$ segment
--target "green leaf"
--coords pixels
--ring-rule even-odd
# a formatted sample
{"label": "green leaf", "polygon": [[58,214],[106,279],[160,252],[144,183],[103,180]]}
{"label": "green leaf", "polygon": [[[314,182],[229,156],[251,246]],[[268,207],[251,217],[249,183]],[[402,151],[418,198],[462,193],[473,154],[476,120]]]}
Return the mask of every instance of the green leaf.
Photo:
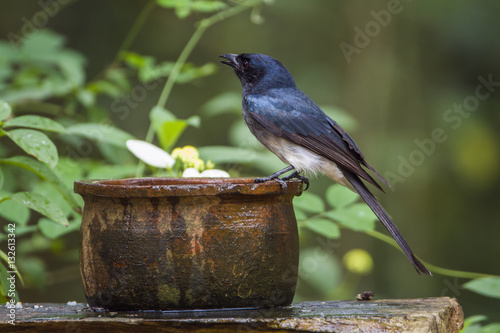
{"label": "green leaf", "polygon": [[134,137],[130,134],[110,125],[102,123],[84,123],[71,126],[67,128],[67,133],[75,135],[81,136],[94,141],[98,144],[103,142],[122,148],[126,149],[125,142],[130,139],[134,139]]}
{"label": "green leaf", "polygon": [[25,129],[16,129],[9,131],[5,131],[6,135],[27,153],[35,157],[42,162],[46,163],[53,168],[57,165],[58,157],[57,149],[53,142],[43,133],[35,130]]}
{"label": "green leaf", "polygon": [[164,150],[169,151],[175,144],[180,136],[188,125],[199,127],[200,119],[196,115],[186,120],[178,119],[169,111],[160,106],[154,106],[150,113],[150,118],[161,145]]}
{"label": "green leaf", "polygon": [[86,107],[90,107],[94,105],[96,100],[96,94],[92,91],[90,89],[84,88],[86,89],[80,89],[76,92],[75,96],[80,103],[84,106]]}
{"label": "green leaf", "polygon": [[137,169],[137,165],[102,165],[91,168],[86,178],[93,179],[118,179],[126,177],[133,177]]}
{"label": "green leaf", "polygon": [[56,222],[66,226],[68,225],[68,221],[61,209],[48,199],[36,193],[30,192],[19,192],[12,195],[12,199],[23,204],[32,209],[46,216],[52,220]]}
{"label": "green leaf", "polygon": [[482,327],[481,333],[499,333],[500,331],[500,323],[492,323],[487,325],[486,325]]}
{"label": "green leaf", "polygon": [[188,16],[191,12],[191,10],[208,13],[220,10],[225,8],[228,6],[224,2],[215,0],[210,1],[208,0],[199,0],[195,1],[189,0],[157,0],[158,5],[167,8],[175,8],[177,16],[182,19]]}
{"label": "green leaf", "polygon": [[335,238],[335,239],[340,237],[340,230],[337,224],[331,220],[319,218],[314,218],[307,221],[305,225],[307,228],[319,234],[328,238]]}
{"label": "green leaf", "polygon": [[12,111],[10,106],[8,103],[1,100],[0,101],[0,121],[2,121],[6,119],[10,116]]}
{"label": "green leaf", "polygon": [[496,298],[500,298],[500,277],[494,276],[496,277],[491,277],[479,278],[472,280],[468,282],[463,285],[464,288],[484,296]]}
{"label": "green leaf", "polygon": [[200,155],[203,160],[210,160],[215,163],[248,163],[252,162],[256,159],[258,154],[255,150],[236,147],[222,146],[208,146],[204,147],[198,148]]}
{"label": "green leaf", "polygon": [[34,285],[39,288],[46,286],[47,275],[48,270],[46,266],[45,262],[38,257],[25,255],[22,260],[18,262],[18,265],[23,274],[24,279],[31,285]]}
{"label": "green leaf", "polygon": [[133,68],[138,70],[138,76],[141,82],[147,82],[165,77],[169,75],[174,67],[175,63],[170,61],[166,61],[159,64],[156,64],[155,58],[150,56],[146,56],[131,52],[122,52],[121,57],[127,65]]}
{"label": "green leaf", "polygon": [[177,7],[175,11],[177,16],[181,19],[185,18],[190,15],[191,11],[191,9],[189,6],[186,6],[182,7]]}
{"label": "green leaf", "polygon": [[[4,175],[2,170],[0,167],[0,190],[3,186],[4,178]],[[1,199],[0,202],[2,201]]]}
{"label": "green leaf", "polygon": [[201,122],[201,118],[198,116],[192,116],[185,120],[188,125],[196,128],[200,128]]}
{"label": "green leaf", "polygon": [[177,140],[184,130],[187,125],[185,121],[177,119],[174,114],[160,106],[154,106],[150,113],[150,119],[158,137],[161,146],[164,150],[169,151],[173,146]]}
{"label": "green leaf", "polygon": [[464,328],[469,325],[481,322],[482,321],[484,321],[488,319],[488,317],[484,315],[472,315],[474,316],[467,317],[464,321]]}
{"label": "green leaf", "polygon": [[84,164],[80,161],[74,160],[68,157],[61,157],[56,168],[55,167],[54,172],[58,177],[66,189],[72,189],[74,185],[74,181],[82,179],[84,174]]}
{"label": "green leaf", "polygon": [[157,0],[158,5],[167,8],[174,8],[187,5],[193,0]]}
{"label": "green leaf", "polygon": [[301,196],[294,198],[294,205],[304,211],[314,213],[319,213],[324,212],[325,206],[323,200],[318,196],[312,193],[307,192],[303,192]]}
{"label": "green leaf", "polygon": [[300,221],[308,219],[307,218],[307,216],[305,212],[300,209],[296,207],[294,207],[294,211],[296,219],[296,220]]}
{"label": "green leaf", "polygon": [[180,136],[184,131],[187,126],[186,121],[182,120],[177,120],[175,121],[171,121],[163,123],[159,132],[157,132],[159,140],[161,145],[164,150],[169,151],[175,144]]}
{"label": "green leaf", "polygon": [[24,205],[16,201],[12,200],[7,200],[0,203],[0,216],[10,221],[20,225],[26,225],[29,219],[30,215],[30,210]]}
{"label": "green leaf", "polygon": [[176,82],[181,84],[190,82],[196,79],[207,76],[211,75],[216,72],[217,66],[213,63],[208,63],[202,66],[197,67],[191,64],[185,64],[181,70],[176,80]]}
{"label": "green leaf", "polygon": [[143,82],[148,82],[162,78],[166,77],[170,75],[176,63],[168,61],[164,62],[157,65],[154,64],[154,58],[152,61],[148,62],[146,66],[140,68],[138,73],[139,79]]}
{"label": "green leaf", "polygon": [[3,126],[4,128],[13,127],[25,127],[38,129],[55,132],[62,133],[66,132],[65,128],[60,124],[52,119],[40,116],[32,115],[24,115],[26,116],[21,116],[13,118],[6,122]]}
{"label": "green leaf", "polygon": [[38,222],[38,227],[43,235],[50,239],[55,239],[63,235],[74,231],[79,229],[80,225],[80,221],[73,221],[67,226],[55,223],[52,219],[42,218]]}
{"label": "green leaf", "polygon": [[63,196],[68,203],[72,206],[74,210],[80,210],[80,205],[73,196],[73,192],[69,188],[65,186],[61,179],[49,168],[45,165],[31,158],[24,156],[16,156],[6,159],[0,159],[0,163],[8,164],[17,166],[25,169],[38,175],[42,179],[47,181],[53,185]]}
{"label": "green leaf", "polygon": [[358,231],[367,231],[375,229],[375,221],[378,219],[367,205],[359,203],[361,204],[355,204],[348,207],[335,209],[327,212],[326,211],[325,215],[332,219],[353,230]]}
{"label": "green leaf", "polygon": [[299,271],[299,275],[301,282],[304,282],[320,294],[325,295],[329,293],[341,283],[342,277],[342,270],[340,262],[337,258],[326,251],[320,246],[312,248],[305,248],[300,250]]}
{"label": "green leaf", "polygon": [[154,126],[161,126],[164,122],[173,121],[177,120],[176,116],[171,112],[162,107],[157,105],[158,106],[154,106],[150,112],[150,119],[153,123]]}
{"label": "green leaf", "polygon": [[124,91],[130,90],[131,86],[129,81],[127,77],[127,73],[126,69],[122,68],[109,68],[111,69],[107,69],[105,74],[107,79],[120,89]]}
{"label": "green leaf", "polygon": [[90,83],[87,87],[87,89],[91,92],[97,94],[106,94],[111,97],[114,98],[118,98],[122,92],[120,88],[115,85],[114,83],[104,80],[100,80]]}
{"label": "green leaf", "polygon": [[212,12],[221,10],[225,8],[227,8],[227,4],[221,1],[217,1],[215,0],[213,1],[199,0],[191,3],[191,7],[194,11],[203,12]]}
{"label": "green leaf", "polygon": [[336,208],[340,208],[348,205],[354,202],[359,198],[358,194],[343,186],[339,184],[334,184],[329,187],[326,192],[326,200],[332,207]]}
{"label": "green leaf", "polygon": [[229,113],[238,115],[241,114],[242,98],[240,93],[235,92],[231,91],[232,92],[226,92],[216,96],[208,101],[201,107],[201,111],[204,116],[211,117],[223,114]]}
{"label": "green leaf", "polygon": [[472,315],[474,316],[467,317],[464,321],[463,327],[460,333],[482,333],[481,326],[479,323],[482,321],[487,320],[487,316],[483,315]]}
{"label": "green leaf", "polygon": [[32,57],[36,59],[44,59],[53,56],[59,52],[60,52],[63,47],[65,40],[63,36],[49,30],[43,29],[39,29],[29,36],[31,37],[23,40],[23,44],[22,51]]}
{"label": "green leaf", "polygon": [[144,56],[133,52],[129,52],[125,51],[126,52],[122,52],[120,56],[126,64],[136,69],[140,69],[141,68],[150,66],[155,63],[155,59],[152,57],[148,56]]}
{"label": "green leaf", "polygon": [[53,57],[57,62],[58,67],[60,68],[62,73],[64,74],[65,80],[69,82],[73,88],[81,87],[85,82],[85,72],[83,67],[85,59],[82,55],[76,52],[69,50],[65,50],[54,57]]}
{"label": "green leaf", "polygon": [[61,210],[66,217],[73,212],[71,206],[66,202],[64,198],[57,190],[52,184],[46,181],[39,181],[33,188],[31,192],[39,195],[45,198],[49,198],[51,202]]}
{"label": "green leaf", "polygon": [[333,119],[343,128],[347,131],[351,131],[355,130],[357,126],[357,122],[355,118],[354,118],[344,110],[334,106],[326,106],[322,105],[321,108],[329,117]]}

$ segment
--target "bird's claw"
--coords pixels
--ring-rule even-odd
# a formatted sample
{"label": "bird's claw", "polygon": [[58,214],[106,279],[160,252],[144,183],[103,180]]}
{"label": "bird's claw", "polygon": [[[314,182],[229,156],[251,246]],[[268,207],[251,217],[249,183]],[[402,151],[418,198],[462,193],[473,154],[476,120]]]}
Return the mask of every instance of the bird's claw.
{"label": "bird's claw", "polygon": [[306,183],[306,189],[305,187],[304,191],[307,191],[310,185],[309,180],[307,177],[301,175],[296,171],[294,172],[288,176],[282,178],[282,180],[297,179],[301,180],[305,185]]}
{"label": "bird's claw", "polygon": [[254,181],[254,183],[262,183],[267,181],[274,180],[278,182],[283,190],[284,191],[288,190],[287,189],[287,182],[278,177],[265,177],[263,178],[256,178]]}
{"label": "bird's claw", "polygon": [[297,179],[301,180],[305,185],[306,183],[306,189],[305,187],[304,192],[308,190],[310,184],[308,178],[299,174],[296,170],[295,172],[294,172],[288,176],[282,178],[270,176],[269,177],[257,178],[254,181],[254,183],[262,183],[267,181],[274,180],[278,182],[280,184],[284,191],[288,190],[287,189],[287,185],[286,181],[292,179]]}

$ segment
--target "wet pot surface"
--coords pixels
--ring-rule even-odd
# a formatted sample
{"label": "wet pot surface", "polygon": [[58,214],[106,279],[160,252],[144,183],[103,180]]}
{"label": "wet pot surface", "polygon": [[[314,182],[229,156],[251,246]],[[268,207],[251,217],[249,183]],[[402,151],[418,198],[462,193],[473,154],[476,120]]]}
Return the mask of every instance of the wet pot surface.
{"label": "wet pot surface", "polygon": [[90,180],[75,182],[75,192],[82,196],[85,203],[81,231],[80,263],[85,294],[90,305],[117,310],[156,310],[267,307],[287,305],[292,302],[297,279],[298,257],[298,233],[292,203],[293,196],[301,194],[302,183],[298,181],[289,182],[285,192],[277,182],[254,184],[251,178],[225,178],[221,179],[187,178],[180,179],[158,178],[96,181]]}

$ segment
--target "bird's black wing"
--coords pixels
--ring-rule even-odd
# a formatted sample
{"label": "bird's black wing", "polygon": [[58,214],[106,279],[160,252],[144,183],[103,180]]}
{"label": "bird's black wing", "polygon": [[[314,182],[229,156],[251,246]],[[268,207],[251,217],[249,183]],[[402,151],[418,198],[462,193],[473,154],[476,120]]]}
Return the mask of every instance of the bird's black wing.
{"label": "bird's black wing", "polygon": [[246,108],[254,119],[273,134],[304,147],[334,162],[339,166],[362,178],[382,190],[379,184],[360,166],[363,165],[372,171],[383,183],[389,184],[366,162],[362,153],[351,137],[334,121],[330,118],[306,95],[297,89],[278,89],[270,93],[248,95],[243,97]]}
{"label": "bird's black wing", "polygon": [[376,174],[382,181],[387,182],[365,161],[361,152],[351,137],[336,123],[322,112],[318,106],[297,88],[290,92],[280,88],[280,93],[276,92],[259,95],[249,95],[244,97],[244,102],[247,110],[254,119],[273,134],[291,141],[335,162],[349,182],[373,211],[395,240],[418,272],[431,275],[427,269],[414,255],[409,246],[397,228],[383,208],[359,177],[362,178],[381,189],[377,182],[363,169],[361,165],[366,166]]}

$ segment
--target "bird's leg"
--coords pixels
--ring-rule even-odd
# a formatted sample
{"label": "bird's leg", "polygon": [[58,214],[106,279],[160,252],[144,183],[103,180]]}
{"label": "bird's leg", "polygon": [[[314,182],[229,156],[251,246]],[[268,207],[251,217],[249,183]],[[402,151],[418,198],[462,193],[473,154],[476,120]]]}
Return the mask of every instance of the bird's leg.
{"label": "bird's leg", "polygon": [[308,178],[304,176],[300,175],[298,171],[294,171],[293,173],[288,176],[281,178],[281,180],[288,181],[286,180],[294,179],[298,179],[302,181],[302,182],[306,184],[306,188],[303,190],[306,191],[308,190],[310,184]]}
{"label": "bird's leg", "polygon": [[285,181],[279,178],[279,176],[285,173],[295,169],[292,165],[291,165],[287,167],[270,175],[271,176],[260,178],[256,178],[254,182],[255,183],[260,183],[265,182],[271,180],[275,180],[280,183],[281,187],[286,191],[287,187],[287,185]]}
{"label": "bird's leg", "polygon": [[265,182],[271,180],[273,180],[277,178],[283,174],[292,170],[294,170],[294,167],[290,165],[290,166],[287,167],[270,175],[271,176],[261,178],[257,178],[255,179],[255,183],[260,183]]}

